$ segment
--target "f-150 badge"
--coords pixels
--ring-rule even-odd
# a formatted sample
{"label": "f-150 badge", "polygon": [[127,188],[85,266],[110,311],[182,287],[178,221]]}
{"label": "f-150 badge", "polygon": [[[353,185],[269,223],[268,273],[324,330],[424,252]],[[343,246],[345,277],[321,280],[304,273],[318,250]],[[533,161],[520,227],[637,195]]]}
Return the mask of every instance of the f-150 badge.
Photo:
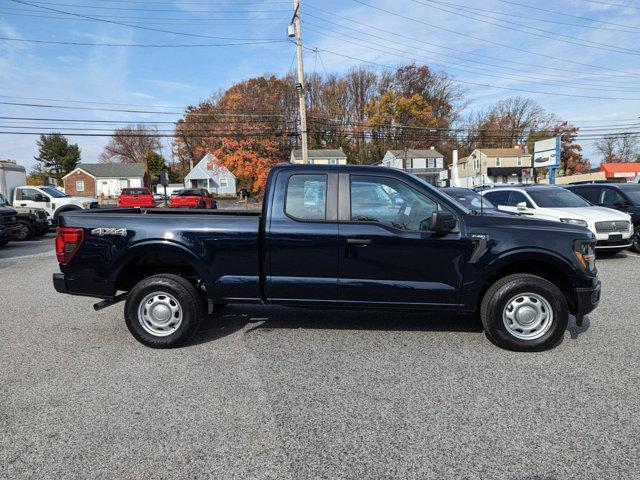
{"label": "f-150 badge", "polygon": [[123,237],[127,236],[127,229],[123,228],[96,228],[90,231],[92,235],[101,236],[123,236]]}

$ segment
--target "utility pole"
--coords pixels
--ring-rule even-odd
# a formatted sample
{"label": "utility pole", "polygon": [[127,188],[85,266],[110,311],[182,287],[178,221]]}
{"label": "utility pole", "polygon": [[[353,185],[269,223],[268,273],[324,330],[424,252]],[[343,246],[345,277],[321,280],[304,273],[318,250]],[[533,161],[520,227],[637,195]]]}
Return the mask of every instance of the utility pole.
{"label": "utility pole", "polygon": [[[294,0],[294,13],[291,23],[294,24],[297,49],[297,66],[298,82],[296,86],[299,99],[300,120],[301,138],[301,143],[302,159],[304,164],[308,164],[308,142],[307,131],[305,95],[306,90],[304,81],[302,41],[300,24],[299,9],[300,0]],[[288,35],[291,36],[291,28]]]}

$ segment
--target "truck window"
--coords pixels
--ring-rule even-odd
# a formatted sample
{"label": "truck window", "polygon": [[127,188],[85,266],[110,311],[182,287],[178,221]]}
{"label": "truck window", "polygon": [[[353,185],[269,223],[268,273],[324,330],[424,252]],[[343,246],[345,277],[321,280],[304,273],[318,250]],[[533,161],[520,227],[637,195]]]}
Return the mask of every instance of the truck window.
{"label": "truck window", "polygon": [[587,187],[583,187],[571,188],[569,190],[581,196],[590,202],[594,204],[598,204],[600,200],[600,193],[602,188],[595,186],[591,186]]}
{"label": "truck window", "polygon": [[613,206],[618,202],[622,203],[626,203],[624,199],[615,189],[608,188],[603,189],[600,203],[605,206]]}
{"label": "truck window", "polygon": [[35,201],[35,196],[39,193],[37,190],[29,188],[22,188],[24,189],[19,189],[17,195],[16,195],[18,200],[27,201]]}
{"label": "truck window", "polygon": [[294,218],[300,220],[324,220],[326,217],[326,207],[327,175],[315,175],[297,174],[290,176],[287,186],[285,206],[285,213]]}
{"label": "truck window", "polygon": [[352,175],[351,180],[351,221],[362,222],[377,222],[404,230],[420,230],[420,225],[423,220],[430,219],[433,212],[441,209],[435,201],[404,183],[393,178],[372,176],[362,176]]}

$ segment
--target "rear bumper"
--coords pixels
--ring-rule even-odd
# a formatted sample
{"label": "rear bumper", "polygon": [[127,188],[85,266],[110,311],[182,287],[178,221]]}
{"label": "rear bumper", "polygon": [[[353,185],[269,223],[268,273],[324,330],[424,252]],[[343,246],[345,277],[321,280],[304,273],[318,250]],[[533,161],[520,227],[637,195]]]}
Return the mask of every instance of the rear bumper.
{"label": "rear bumper", "polygon": [[599,304],[601,293],[601,283],[598,279],[593,287],[583,288],[576,288],[576,298],[577,302],[575,315],[577,320],[578,325],[581,325],[583,317],[594,310]]}
{"label": "rear bumper", "polygon": [[54,273],[53,276],[53,282],[55,290],[60,293],[68,293],[67,285],[66,284],[65,275],[62,273]]}

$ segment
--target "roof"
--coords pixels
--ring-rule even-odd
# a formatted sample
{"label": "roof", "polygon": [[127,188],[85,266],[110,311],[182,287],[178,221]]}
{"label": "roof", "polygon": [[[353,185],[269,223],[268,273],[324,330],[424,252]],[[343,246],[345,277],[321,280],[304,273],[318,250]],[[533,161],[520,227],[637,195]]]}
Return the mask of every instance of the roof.
{"label": "roof", "polygon": [[635,173],[640,172],[640,162],[627,162],[623,163],[602,163],[600,166],[601,171],[603,171],[607,174],[622,173]]}
{"label": "roof", "polygon": [[210,178],[214,179],[222,175],[236,178],[231,171],[224,166],[217,163],[218,161],[216,157],[211,153],[207,153],[194,167],[185,177],[185,181],[189,180],[204,179]]}
{"label": "roof", "polygon": [[140,163],[99,163],[95,164],[85,163],[79,163],[76,167],[76,169],[80,169],[97,178],[132,177],[143,177],[145,174],[144,164]]}
{"label": "roof", "polygon": [[[414,158],[444,158],[444,155],[434,149],[407,149],[407,158],[413,159]],[[404,158],[405,152],[404,148],[399,150],[390,150],[388,151],[397,158]]]}
{"label": "roof", "polygon": [[[340,148],[341,149],[308,149],[308,158],[345,158],[347,157],[344,151]],[[295,158],[302,158],[302,153],[301,149],[293,149],[292,152]]]}
{"label": "roof", "polygon": [[530,154],[524,152],[523,148],[517,148],[480,148],[475,150],[480,151],[483,155],[491,157],[509,157],[530,156]]}

